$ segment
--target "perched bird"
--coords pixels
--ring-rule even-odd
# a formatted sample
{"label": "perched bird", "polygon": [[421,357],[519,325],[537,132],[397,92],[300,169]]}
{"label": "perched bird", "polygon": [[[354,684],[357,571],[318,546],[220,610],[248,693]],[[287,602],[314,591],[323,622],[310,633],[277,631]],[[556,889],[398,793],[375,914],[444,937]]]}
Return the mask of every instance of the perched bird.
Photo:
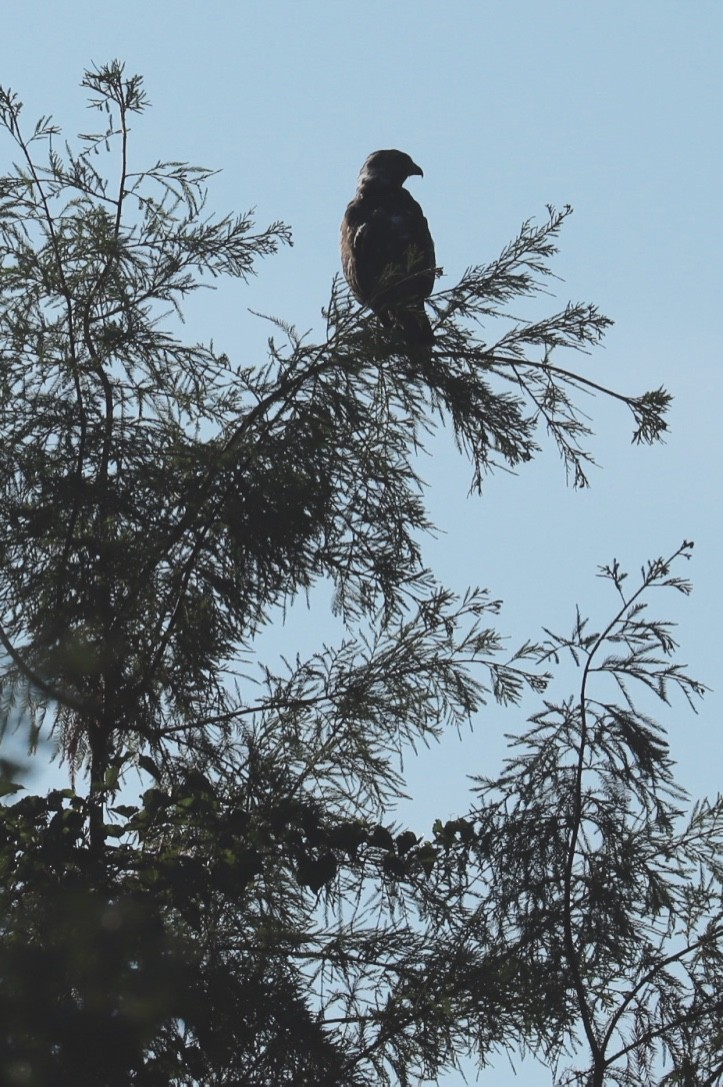
{"label": "perched bird", "polygon": [[341,225],[341,254],[344,273],[350,288],[359,301],[372,309],[385,327],[394,327],[400,330],[410,348],[428,348],[433,342],[432,330],[424,308],[424,300],[432,291],[436,273],[434,244],[422,209],[403,185],[407,178],[414,175],[423,176],[423,172],[406,153],[396,150],[379,150],[369,155],[361,170],[354,199],[348,205]]}

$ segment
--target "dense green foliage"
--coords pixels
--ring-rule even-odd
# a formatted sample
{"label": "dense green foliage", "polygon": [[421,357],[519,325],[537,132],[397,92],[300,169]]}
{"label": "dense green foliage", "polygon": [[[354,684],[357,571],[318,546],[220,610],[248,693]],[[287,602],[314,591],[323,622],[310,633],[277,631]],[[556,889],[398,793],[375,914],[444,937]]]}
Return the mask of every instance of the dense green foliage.
{"label": "dense green foliage", "polygon": [[[541,289],[567,209],[524,227],[502,254],[433,296],[435,347],[430,359],[413,359],[334,283],[322,342],[312,343],[287,327],[263,364],[242,369],[210,345],[183,343],[173,313],[206,274],[244,279],[290,235],[282,223],[255,234],[248,215],[216,218],[205,211],[208,171],[173,162],[135,171],[128,119],[145,108],[141,82],[116,63],[87,73],[84,82],[108,127],[59,152],[58,130],[47,117],[26,134],[16,97],[0,91],[0,120],[18,161],[0,183],[0,641],[4,649],[0,729],[56,737],[73,775],[85,787],[23,797],[17,768],[3,761],[0,837],[0,1075],[10,1087],[58,1084],[404,1084],[435,1077],[469,1050],[483,1063],[498,1050],[534,1050],[559,1069],[560,1082],[718,1084],[723,1070],[723,1037],[719,1034],[721,805],[699,803],[686,818],[662,730],[634,699],[636,685],[665,702],[675,687],[692,700],[703,690],[676,665],[669,624],[647,617],[646,596],[654,587],[689,588],[669,571],[691,548],[649,566],[630,595],[618,566],[605,571],[618,594],[611,620],[593,633],[579,616],[571,635],[525,644],[509,659],[492,624],[498,603],[478,588],[457,599],[423,564],[422,541],[429,526],[415,457],[440,421],[452,427],[477,489],[491,465],[522,465],[551,436],[577,485],[586,485],[588,419],[576,405],[580,391],[617,398],[632,411],[637,441],[654,441],[665,428],[666,392],[625,397],[577,373],[564,358],[596,345],[609,322],[591,305],[577,303],[534,323],[505,318],[506,306]],[[568,653],[581,674],[577,695],[534,716],[498,780],[479,780],[475,808],[432,828],[400,828],[388,814],[403,788],[398,753],[473,719],[488,697],[514,704],[526,688],[542,696],[550,670]],[[284,605],[321,583],[331,583],[345,638],[275,672],[256,657],[258,635]],[[127,794],[138,770],[145,782],[141,797]],[[580,1075],[562,1068],[572,1049]]]}

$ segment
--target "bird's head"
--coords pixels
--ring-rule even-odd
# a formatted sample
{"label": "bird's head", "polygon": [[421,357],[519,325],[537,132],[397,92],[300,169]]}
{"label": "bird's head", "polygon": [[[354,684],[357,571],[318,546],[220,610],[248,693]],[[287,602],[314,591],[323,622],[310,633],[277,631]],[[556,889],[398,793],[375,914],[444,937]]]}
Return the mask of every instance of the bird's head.
{"label": "bird's head", "polygon": [[412,159],[409,155],[399,150],[390,149],[376,151],[369,155],[362,168],[359,178],[359,188],[364,187],[367,183],[380,184],[395,187],[400,187],[408,177],[414,175],[423,176],[423,171]]}

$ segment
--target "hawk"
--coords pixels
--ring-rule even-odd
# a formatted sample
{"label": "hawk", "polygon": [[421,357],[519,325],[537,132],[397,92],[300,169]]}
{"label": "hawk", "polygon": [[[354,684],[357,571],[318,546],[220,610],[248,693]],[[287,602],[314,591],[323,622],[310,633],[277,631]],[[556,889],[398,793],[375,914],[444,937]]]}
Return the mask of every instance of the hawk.
{"label": "hawk", "polygon": [[370,307],[384,326],[399,328],[410,348],[429,347],[433,341],[432,330],[424,308],[424,300],[432,291],[436,273],[434,244],[424,215],[420,206],[403,186],[406,179],[413,175],[423,176],[423,172],[407,153],[392,149],[375,151],[367,158],[360,173],[355,197],[348,205],[341,225],[341,255],[344,274],[353,293],[361,303]]}

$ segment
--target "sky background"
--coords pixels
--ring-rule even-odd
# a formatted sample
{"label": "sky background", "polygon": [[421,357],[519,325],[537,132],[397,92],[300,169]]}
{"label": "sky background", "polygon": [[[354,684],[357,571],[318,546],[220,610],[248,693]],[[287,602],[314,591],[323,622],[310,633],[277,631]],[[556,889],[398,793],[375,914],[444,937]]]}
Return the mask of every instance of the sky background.
{"label": "sky background", "polygon": [[[719,0],[505,0],[396,0],[279,0],[109,4],[72,0],[61,4],[24,0],[3,12],[0,79],[24,100],[27,122],[51,112],[69,137],[93,128],[79,84],[85,68],[117,57],[143,76],[153,108],[133,124],[132,169],[169,157],[223,170],[210,187],[209,210],[220,213],[254,208],[259,227],[280,218],[292,226],[295,246],[260,264],[256,280],[197,295],[187,309],[189,338],[211,339],[238,363],[262,362],[270,327],[249,311],[270,313],[322,337],[321,311],[338,268],[338,226],[364,157],[376,148],[397,147],[409,152],[425,173],[408,184],[426,212],[449,287],[469,265],[492,260],[527,218],[544,219],[546,203],[575,207],[561,234],[552,311],[569,300],[594,302],[615,321],[603,348],[578,364],[593,379],[630,395],[663,385],[675,396],[666,445],[631,447],[632,421],[622,406],[590,400],[595,460],[589,491],[573,491],[553,447],[514,476],[500,471],[487,480],[483,497],[467,497],[471,473],[446,434],[423,465],[432,517],[442,532],[424,548],[426,561],[454,588],[480,583],[506,602],[498,625],[513,647],[547,627],[569,630],[577,604],[600,622],[610,617],[614,595],[595,577],[598,565],[617,559],[634,575],[647,559],[672,553],[685,537],[696,542],[694,558],[678,570],[694,580],[693,597],[663,596],[658,610],[679,622],[680,657],[712,690],[696,718],[678,701],[665,716],[682,783],[696,796],[718,792],[723,753],[720,617],[723,612],[720,481],[723,453],[721,336],[723,152],[723,6]],[[467,773],[495,774],[504,755],[504,733],[520,729],[533,703],[520,712],[488,707],[473,731],[405,763],[413,801],[400,813],[420,831],[467,806]],[[309,612],[299,607],[266,644],[308,656],[329,629],[322,600]],[[479,1083],[549,1085],[549,1072],[503,1061]],[[567,676],[556,689],[564,694],[576,678]],[[7,164],[9,145],[0,143],[0,163]]]}

